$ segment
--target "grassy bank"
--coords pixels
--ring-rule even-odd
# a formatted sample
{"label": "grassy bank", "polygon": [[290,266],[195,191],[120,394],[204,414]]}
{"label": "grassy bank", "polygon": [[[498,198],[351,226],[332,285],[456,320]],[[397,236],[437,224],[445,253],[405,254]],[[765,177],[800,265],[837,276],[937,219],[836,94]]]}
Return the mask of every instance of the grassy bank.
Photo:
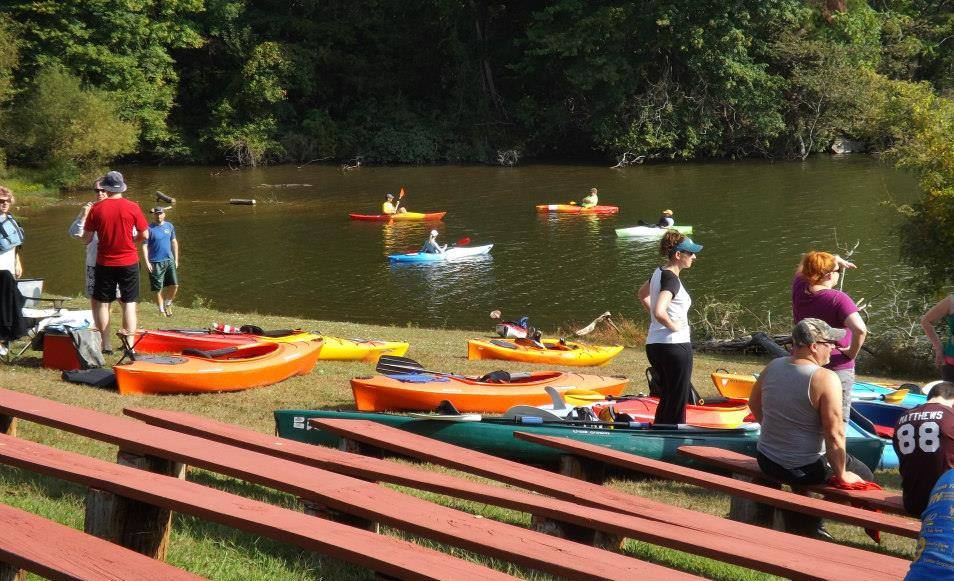
{"label": "grassy bank", "polygon": [[0,184],[12,190],[16,198],[18,207],[39,207],[53,204],[58,200],[59,187],[48,184],[44,173],[33,169],[9,167],[0,167]]}
{"label": "grassy bank", "polygon": [[[0,367],[0,386],[116,415],[125,407],[140,406],[187,411],[268,433],[273,432],[272,410],[279,408],[351,407],[349,378],[374,373],[371,363],[321,362],[311,374],[268,387],[235,393],[192,396],[120,396],[116,393],[65,383],[57,371],[40,368],[38,354],[31,351],[17,364]],[[368,572],[194,518],[176,515],[169,554],[171,563],[214,579],[336,579],[369,578]],[[421,362],[426,368],[477,374],[499,369],[529,369],[535,366],[496,361],[467,361],[465,340],[486,332],[361,325],[270,316],[228,314],[204,308],[176,308],[174,319],[160,318],[152,304],[141,306],[141,325],[147,328],[206,327],[215,321],[234,324],[253,323],[268,329],[298,327],[344,337],[376,337],[411,341],[409,356]],[[16,506],[78,528],[82,528],[84,492],[81,488],[0,465],[0,502]],[[728,510],[728,498],[693,487],[650,480],[621,480],[612,480],[609,485],[664,502],[724,516]],[[719,579],[761,579],[769,576],[629,540],[625,548],[627,554]],[[33,424],[20,423],[20,436],[34,441],[112,461],[116,451],[114,447]],[[289,507],[296,507],[295,499],[282,493],[193,469],[190,473],[192,481]],[[720,358],[697,355],[693,382],[705,394],[715,394],[708,374],[719,367],[741,372],[760,371],[765,361],[752,358]],[[643,375],[647,362],[642,348],[628,348],[610,364],[592,372],[625,375],[632,379],[628,393],[646,390]],[[530,519],[524,514],[434,495],[413,492],[418,495],[487,517],[527,526]],[[830,524],[829,529],[840,541],[875,550],[876,546],[857,528]],[[885,534],[884,552],[910,558],[915,542]],[[453,552],[534,580],[546,577],[453,550]],[[898,488],[897,471],[878,473],[879,482],[891,488]],[[906,378],[869,377],[878,380],[901,380]]]}

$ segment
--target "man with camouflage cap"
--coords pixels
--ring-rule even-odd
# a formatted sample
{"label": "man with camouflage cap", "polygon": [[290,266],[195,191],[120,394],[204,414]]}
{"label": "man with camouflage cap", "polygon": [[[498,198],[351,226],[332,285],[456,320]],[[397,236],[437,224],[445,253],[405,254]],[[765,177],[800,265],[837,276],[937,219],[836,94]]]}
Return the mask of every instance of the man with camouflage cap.
{"label": "man with camouflage cap", "polygon": [[[764,369],[752,390],[749,405],[761,427],[757,459],[763,472],[788,484],[802,485],[819,484],[833,479],[849,484],[873,480],[873,474],[867,466],[847,454],[841,383],[835,372],[824,368],[837,344],[845,335],[845,330],[833,328],[820,319],[806,318],[798,322],[792,330],[793,350],[792,356],[776,358]],[[786,530],[822,538],[831,537],[821,526],[821,519],[786,513]]]}

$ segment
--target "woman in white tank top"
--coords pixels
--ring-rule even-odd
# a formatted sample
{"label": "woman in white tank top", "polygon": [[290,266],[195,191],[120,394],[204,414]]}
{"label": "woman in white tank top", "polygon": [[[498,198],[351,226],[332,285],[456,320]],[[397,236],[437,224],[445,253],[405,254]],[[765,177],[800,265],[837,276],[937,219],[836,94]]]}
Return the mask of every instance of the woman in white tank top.
{"label": "woman in white tank top", "polygon": [[654,424],[677,424],[685,422],[685,408],[690,396],[693,359],[688,320],[691,298],[680,280],[680,271],[691,267],[702,246],[674,230],[670,230],[664,236],[660,244],[660,253],[667,261],[664,267],[656,269],[648,281],[642,285],[637,294],[640,300],[649,313],[650,323],[646,343],[647,356],[662,385],[660,400],[654,420]]}

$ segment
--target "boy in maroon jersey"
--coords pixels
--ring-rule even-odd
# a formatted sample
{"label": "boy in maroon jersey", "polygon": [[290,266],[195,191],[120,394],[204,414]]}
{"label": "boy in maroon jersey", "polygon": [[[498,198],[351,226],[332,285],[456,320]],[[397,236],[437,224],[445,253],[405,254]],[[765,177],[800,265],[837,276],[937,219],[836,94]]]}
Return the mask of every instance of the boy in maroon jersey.
{"label": "boy in maroon jersey", "polygon": [[898,420],[893,438],[893,446],[899,458],[902,482],[904,510],[918,517],[927,506],[931,491],[939,477],[954,466],[954,402],[954,382],[941,381],[934,384],[929,393],[927,402],[902,414]]}

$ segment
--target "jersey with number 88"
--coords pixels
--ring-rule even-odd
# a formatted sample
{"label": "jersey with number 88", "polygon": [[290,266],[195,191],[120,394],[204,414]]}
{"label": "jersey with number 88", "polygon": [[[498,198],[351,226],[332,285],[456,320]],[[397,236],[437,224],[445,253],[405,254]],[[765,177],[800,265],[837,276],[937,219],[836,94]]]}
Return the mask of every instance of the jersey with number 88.
{"label": "jersey with number 88", "polygon": [[905,509],[912,514],[919,515],[927,504],[931,489],[941,474],[954,466],[954,409],[946,405],[936,403],[927,403],[905,412],[899,417],[893,439],[893,444],[899,460]]}
{"label": "jersey with number 88", "polygon": [[905,455],[912,453],[917,448],[926,453],[932,453],[937,451],[940,447],[940,428],[937,422],[930,421],[922,423],[916,428],[911,423],[906,423],[897,428],[896,433],[899,451]]}

